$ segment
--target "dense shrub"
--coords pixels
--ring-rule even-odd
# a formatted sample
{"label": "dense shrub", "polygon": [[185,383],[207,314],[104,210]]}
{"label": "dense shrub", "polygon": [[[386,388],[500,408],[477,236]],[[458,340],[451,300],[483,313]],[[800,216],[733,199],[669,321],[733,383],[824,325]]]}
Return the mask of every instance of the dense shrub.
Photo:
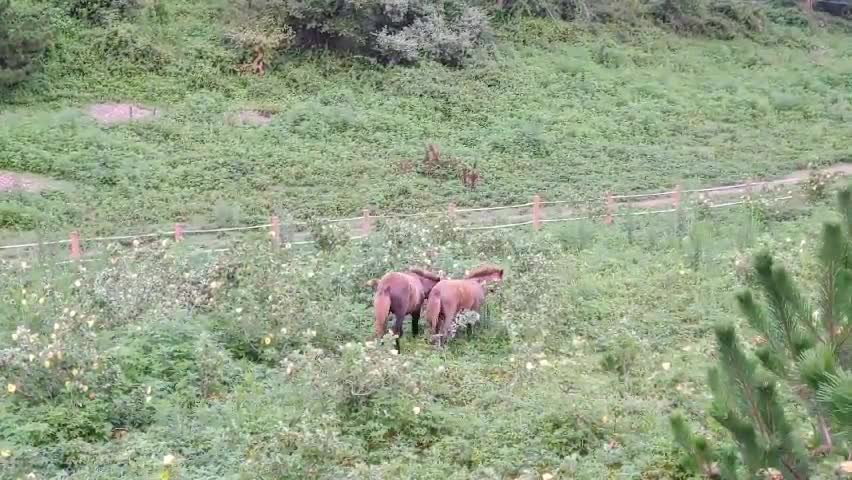
{"label": "dense shrub", "polygon": [[653,18],[658,22],[680,33],[699,34],[725,39],[734,37],[738,34],[749,34],[755,32],[759,32],[763,29],[764,17],[761,10],[752,4],[737,0],[730,0],[719,2],[704,0],[663,0],[651,6],[650,12]]}
{"label": "dense shrub", "polygon": [[[262,44],[281,47],[286,46],[292,31],[294,47],[323,47],[371,56],[388,63],[414,63],[423,59],[432,59],[448,65],[461,65],[475,50],[489,42],[488,17],[479,9],[457,2],[442,2],[434,0],[419,0],[400,2],[389,0],[370,0],[366,2],[336,1],[309,2],[298,0],[269,0],[260,2],[247,2],[239,4],[238,11],[244,22],[251,22],[255,25],[235,27],[229,37],[243,48],[253,49]],[[280,25],[272,26],[263,24],[271,17]]]}
{"label": "dense shrub", "polygon": [[93,47],[105,60],[108,66],[116,70],[126,71],[128,65],[147,71],[161,71],[169,62],[168,56],[155,42],[145,35],[137,25],[127,22],[113,23],[97,34]]}
{"label": "dense shrub", "polygon": [[615,22],[633,24],[653,22],[682,34],[705,35],[720,38],[730,38],[736,35],[762,31],[764,23],[764,8],[742,0],[727,0],[719,2],[708,0],[634,0],[630,1],[610,0],[599,1],[581,0],[504,0],[498,3],[498,10],[505,14],[558,18],[571,21],[577,20],[584,21]]}
{"label": "dense shrub", "polygon": [[46,46],[46,34],[38,29],[29,18],[24,18],[13,10],[9,0],[0,0],[0,88],[11,86],[26,80],[35,70],[37,66],[36,60],[40,57]]}
{"label": "dense shrub", "polygon": [[114,18],[128,18],[141,7],[141,0],[65,0],[70,15],[81,20],[89,21],[95,24],[103,24],[107,23]]}

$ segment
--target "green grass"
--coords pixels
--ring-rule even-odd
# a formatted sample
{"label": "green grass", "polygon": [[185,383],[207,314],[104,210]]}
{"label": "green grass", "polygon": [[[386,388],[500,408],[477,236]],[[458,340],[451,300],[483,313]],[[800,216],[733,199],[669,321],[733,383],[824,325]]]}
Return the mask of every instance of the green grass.
{"label": "green grass", "polygon": [[[808,279],[815,245],[798,246],[833,211],[821,207],[768,209],[765,224],[743,208],[716,210],[703,219],[693,215],[637,217],[630,223],[568,225],[534,237],[528,233],[459,236],[431,226],[424,236],[407,227],[380,231],[371,240],[322,255],[274,252],[250,246],[221,258],[238,273],[207,302],[189,310],[187,302],[218,278],[178,249],[137,254],[114,265],[89,265],[87,271],[4,269],[0,349],[9,356],[0,381],[19,385],[19,392],[0,398],[1,449],[11,450],[10,476],[33,471],[48,477],[63,469],[73,478],[149,478],[162,470],[161,459],[170,453],[179,459],[172,473],[184,478],[514,478],[523,472],[554,473],[559,478],[685,478],[668,429],[667,413],[680,408],[716,437],[718,428],[705,420],[705,372],[713,348],[711,326],[718,319],[735,317],[731,292],[744,284],[733,274],[736,256],[769,247],[796,274]],[[363,283],[381,272],[408,264],[428,249],[437,249],[431,264],[455,274],[486,259],[507,267],[507,281],[490,300],[483,326],[469,339],[460,337],[442,353],[406,333],[401,357],[362,348],[371,331],[368,291]],[[10,338],[20,325],[42,334],[33,344]],[[48,351],[64,351],[48,369],[42,365]],[[128,432],[116,441],[112,427]],[[809,425],[797,423],[804,435]]]}
{"label": "green grass", "polygon": [[[94,233],[132,231],[177,220],[214,222],[214,204],[223,202],[239,208],[245,222],[265,220],[272,211],[286,211],[299,217],[349,215],[367,208],[377,211],[412,211],[446,205],[488,205],[527,201],[536,192],[550,199],[600,198],[606,189],[624,193],[667,188],[684,179],[709,184],[782,174],[811,164],[824,165],[850,158],[846,138],[850,135],[852,53],[845,35],[784,29],[759,42],[743,40],[724,42],[678,37],[658,30],[631,30],[526,19],[499,26],[496,54],[460,71],[431,64],[413,68],[375,66],[361,60],[319,55],[281,58],[271,75],[261,78],[221,73],[234,63],[222,43],[216,8],[185,0],[170,7],[169,22],[162,24],[144,16],[133,27],[138,44],[152,43],[163,52],[153,72],[91,45],[100,34],[63,22],[44,76],[13,95],[0,117],[0,168],[40,173],[73,183],[73,187],[51,194],[2,199],[9,207],[39,210],[30,222],[4,221],[25,230],[34,225],[50,231],[75,227]],[[465,189],[458,178],[433,178],[413,172],[400,174],[400,164],[420,162],[427,142],[439,143],[444,154],[479,168],[484,180],[476,190]],[[161,109],[161,119],[111,127],[100,127],[80,110],[92,101],[138,101]],[[262,127],[232,126],[225,118],[229,112],[258,107],[277,112],[271,124]]]}
{"label": "green grass", "polygon": [[[293,249],[270,251],[264,235],[247,236],[221,257],[196,254],[192,245],[101,248],[102,261],[76,268],[0,261],[0,385],[17,389],[0,397],[0,477],[99,479],[162,478],[164,455],[177,457],[169,478],[533,478],[548,471],[558,478],[686,478],[669,431],[667,414],[680,408],[715,440],[725,438],[706,415],[705,373],[713,352],[711,326],[718,319],[736,318],[732,293],[747,281],[735,271],[735,261],[767,247],[803,281],[813,280],[813,234],[832,209],[821,205],[693,210],[680,216],[619,217],[613,226],[575,221],[534,235],[524,231],[468,234],[436,226],[391,223],[367,238],[326,253]],[[265,78],[225,74],[236,59],[222,44],[219,2],[170,1],[165,23],[147,15],[107,32],[88,29],[47,8],[56,38],[42,75],[19,91],[4,92],[0,123],[0,169],[37,173],[63,181],[55,193],[0,195],[0,227],[5,237],[27,229],[62,238],[71,227],[88,234],[143,231],[178,220],[227,225],[264,221],[271,212],[305,217],[359,214],[361,209],[409,212],[458,206],[527,202],[535,192],[547,199],[601,200],[606,189],[621,193],[670,188],[674,183],[714,184],[849,160],[852,48],[842,33],[776,28],[753,40],[716,41],[680,37],[658,30],[519,19],[498,26],[496,52],[461,71],[430,64],[412,68],[376,66],[363,59],[317,54],[283,56]],[[440,352],[406,332],[401,356],[363,344],[372,332],[368,279],[425,261],[453,275],[487,260],[507,267],[507,280],[489,300],[483,328]],[[481,171],[485,181],[473,192],[456,179],[398,172],[402,162],[419,162],[427,142]],[[102,101],[135,101],[161,109],[157,120],[104,127],[85,116],[86,105]],[[276,112],[269,126],[233,126],[227,116],[247,107]],[[789,402],[804,437],[810,426]]]}

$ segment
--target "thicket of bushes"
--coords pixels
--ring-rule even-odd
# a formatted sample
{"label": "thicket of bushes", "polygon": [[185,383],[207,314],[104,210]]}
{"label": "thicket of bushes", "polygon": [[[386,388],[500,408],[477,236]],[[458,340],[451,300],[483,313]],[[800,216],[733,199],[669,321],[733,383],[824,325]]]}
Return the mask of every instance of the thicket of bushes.
{"label": "thicket of bushes", "polygon": [[46,47],[48,36],[37,28],[33,19],[12,8],[10,0],[0,0],[0,89],[17,84],[27,79],[36,68],[38,59]]}
{"label": "thicket of bushes", "polygon": [[[628,25],[655,24],[685,35],[701,35],[724,39],[763,32],[770,22],[804,26],[809,22],[797,3],[760,4],[744,0],[603,0],[501,0],[495,3],[478,0],[370,0],[364,1],[234,0],[215,10],[224,28],[222,39],[232,53],[224,54],[198,50],[191,52],[194,65],[189,73],[181,66],[181,74],[224,69],[256,73],[264,73],[281,53],[309,48],[322,48],[368,57],[383,63],[413,64],[427,59],[453,66],[462,66],[492,43],[491,18],[507,21],[515,16],[535,16],[574,21],[620,23]],[[159,39],[140,27],[140,19],[167,22],[174,6],[162,1],[118,0],[55,0],[52,5],[40,7],[51,15],[63,15],[83,24],[82,29],[92,31],[83,41],[93,43],[91,53],[125,71],[130,67],[148,71],[164,71],[169,68],[174,55],[182,55],[187,44],[175,49],[161,48]],[[22,4],[0,1],[0,82],[9,85],[23,81],[35,69],[44,51],[49,32],[29,27],[31,15],[21,15]],[[67,25],[67,21],[54,18],[53,25]]]}

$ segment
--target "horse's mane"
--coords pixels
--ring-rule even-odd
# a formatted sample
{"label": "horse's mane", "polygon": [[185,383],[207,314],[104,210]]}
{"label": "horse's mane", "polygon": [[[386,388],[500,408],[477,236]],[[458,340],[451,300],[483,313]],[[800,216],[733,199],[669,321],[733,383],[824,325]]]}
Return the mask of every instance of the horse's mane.
{"label": "horse's mane", "polygon": [[440,276],[432,272],[428,271],[418,268],[411,268],[407,270],[410,271],[409,272],[436,282],[438,282],[442,280]]}
{"label": "horse's mane", "polygon": [[484,277],[501,274],[503,270],[501,267],[492,265],[486,265],[475,268],[465,275],[464,279],[474,279],[480,277]]}

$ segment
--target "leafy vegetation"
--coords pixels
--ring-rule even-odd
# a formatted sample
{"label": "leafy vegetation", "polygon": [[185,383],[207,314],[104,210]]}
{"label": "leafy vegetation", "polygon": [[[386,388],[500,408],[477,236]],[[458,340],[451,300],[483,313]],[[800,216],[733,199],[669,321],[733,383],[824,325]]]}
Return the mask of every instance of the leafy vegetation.
{"label": "leafy vegetation", "polygon": [[[68,21],[63,10],[46,12],[46,22],[57,37],[41,75],[5,96],[11,104],[0,115],[0,169],[37,173],[68,182],[68,189],[6,200],[39,212],[17,228],[55,232],[75,227],[91,234],[148,230],[150,226],[182,220],[200,224],[215,222],[214,205],[228,201],[245,222],[265,222],[271,211],[288,212],[300,220],[315,216],[349,216],[362,210],[410,212],[441,209],[450,201],[462,206],[527,202],[535,192],[552,199],[602,202],[603,191],[627,192],[670,188],[674,183],[703,184],[739,181],[749,176],[779,175],[812,164],[818,167],[849,157],[844,143],[821,136],[828,131],[833,139],[848,137],[851,99],[848,81],[852,61],[845,34],[769,25],[756,41],[740,38],[726,42],[675,35],[652,26],[625,28],[622,24],[568,23],[522,18],[495,23],[496,43],[491,56],[478,56],[463,70],[426,62],[414,67],[374,65],[362,58],[318,54],[266,53],[264,75],[239,75],[234,68],[254,61],[254,35],[271,35],[264,47],[290,42],[290,32],[259,24],[262,34],[236,30],[220,21],[225,11],[213,3],[186,1],[164,2],[162,15],[148,4],[130,20],[117,19],[102,27]],[[157,110],[157,119],[105,125],[90,119],[85,106],[103,100],[133,101]],[[460,169],[451,168],[435,178],[421,168],[412,168],[430,142],[439,145],[443,156],[479,172],[474,188],[467,187]],[[264,111],[266,122],[260,126],[235,121],[243,111]]]}
{"label": "leafy vegetation", "polygon": [[[803,294],[785,268],[775,265],[772,256],[764,252],[754,259],[754,279],[764,294],[766,305],[761,305],[748,290],[738,294],[737,299],[741,312],[751,327],[761,335],[753,355],[744,351],[730,323],[715,327],[720,359],[718,367],[711,368],[708,378],[714,398],[711,416],[730,433],[739,450],[747,475],[742,477],[737,473],[736,455],[717,453],[708,448],[706,440],[689,432],[682,417],[673,417],[672,424],[677,441],[689,452],[692,468],[709,478],[752,478],[767,468],[773,468],[785,478],[800,479],[810,478],[810,469],[800,436],[786,417],[782,397],[777,390],[778,382],[786,383],[812,418],[821,443],[818,451],[830,454],[836,447],[830,422],[843,434],[849,431],[848,351],[851,275],[849,270],[850,224],[852,217],[852,192],[847,188],[838,194],[841,222],[826,222],[818,252],[817,287],[812,295]],[[721,467],[713,461],[722,458]]]}
{"label": "leafy vegetation", "polygon": [[46,46],[46,34],[40,30],[32,19],[12,9],[11,0],[1,0],[0,5],[0,88],[7,88],[26,80],[36,69],[38,60]]}
{"label": "leafy vegetation", "polygon": [[[77,478],[141,478],[169,469],[171,476],[276,478],[393,476],[427,478],[496,478],[549,474],[559,478],[603,478],[640,475],[658,479],[685,476],[660,412],[678,408],[699,416],[705,404],[701,369],[712,346],[706,319],[734,315],[725,295],[739,283],[731,273],[736,257],[770,247],[786,260],[800,258],[799,239],[825,210],[821,207],[783,209],[797,221],[778,221],[774,215],[748,233],[751,209],[712,210],[704,221],[685,211],[682,216],[636,217],[636,225],[587,223],[532,234],[469,234],[453,230],[446,220],[433,224],[389,222],[370,237],[324,251],[270,250],[268,240],[242,243],[237,249],[215,258],[184,245],[148,244],[131,251],[117,245],[102,260],[83,269],[4,263],[0,313],[0,383],[6,390],[0,401],[0,452],[6,451],[4,475],[52,477],[62,472]],[[371,343],[371,291],[365,282],[391,270],[417,263],[456,276],[487,260],[507,267],[507,280],[490,298],[472,338],[461,335],[442,352],[430,345],[425,334],[413,339],[407,327],[401,356],[389,351],[394,342]],[[703,244],[700,262],[690,269],[694,237],[707,234],[720,241]],[[792,235],[796,241],[774,240]]]}
{"label": "leafy vegetation", "polygon": [[[807,181],[808,204],[783,208],[767,199],[744,199],[743,206],[714,210],[706,200],[685,199],[691,208],[669,216],[618,217],[613,226],[577,221],[538,233],[473,233],[456,230],[448,217],[432,223],[384,222],[366,239],[351,239],[343,227],[316,218],[372,211],[418,212],[461,206],[528,202],[533,193],[602,207],[604,191],[623,192],[726,182],[848,160],[852,51],[842,26],[821,27],[798,7],[731,0],[435,2],[431,0],[346,2],[151,0],[17,0],[0,15],[0,54],[19,37],[22,18],[36,18],[53,39],[15,60],[19,81],[0,92],[0,171],[43,175],[41,188],[0,193],[0,229],[11,237],[26,229],[33,238],[79,228],[86,234],[145,231],[176,222],[236,226],[278,215],[286,225],[305,219],[317,247],[294,246],[287,229],[280,249],[264,234],[249,234],[223,254],[195,250],[190,242],[110,245],[84,267],[54,264],[47,247],[36,257],[0,263],[0,477],[49,478],[686,478],[695,471],[709,475],[787,465],[816,474],[834,469],[840,449],[819,460],[806,451],[826,442],[801,431],[811,417],[830,423],[834,446],[843,445],[849,382],[841,368],[813,383],[794,367],[829,365],[789,356],[788,385],[808,385],[806,402],[791,398],[729,329],[719,329],[721,361],[712,393],[719,399],[731,380],[759,388],[761,407],[778,421],[755,455],[743,456],[716,423],[694,434],[684,427],[706,417],[704,377],[715,319],[736,317],[729,291],[764,278],[744,260],[765,249],[794,276],[818,281],[822,266],[810,256],[812,226],[832,214],[823,204],[832,179],[815,174]],[[490,297],[471,339],[461,334],[443,351],[406,334],[400,356],[385,342],[370,342],[370,281],[389,271],[418,264],[456,276],[485,261],[505,265],[508,279]],[[747,437],[751,411],[719,400],[709,411]],[[683,411],[678,437],[692,455],[684,465],[662,414]],[[734,325],[741,336],[760,325]],[[109,109],[98,102],[128,102]]]}

